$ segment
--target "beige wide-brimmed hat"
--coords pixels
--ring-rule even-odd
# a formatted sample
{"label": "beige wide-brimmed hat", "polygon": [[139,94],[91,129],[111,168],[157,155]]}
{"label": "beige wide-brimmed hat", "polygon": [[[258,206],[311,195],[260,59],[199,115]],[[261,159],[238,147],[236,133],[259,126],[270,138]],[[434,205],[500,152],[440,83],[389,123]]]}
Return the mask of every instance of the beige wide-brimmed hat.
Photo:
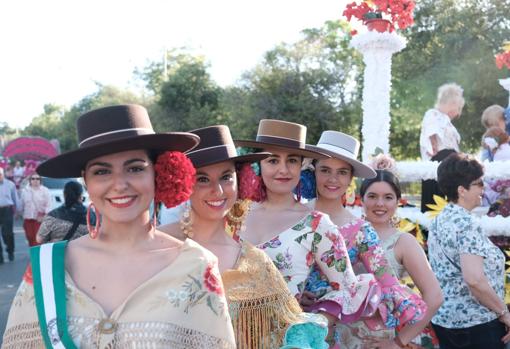
{"label": "beige wide-brimmed hat", "polygon": [[353,176],[363,178],[372,178],[376,176],[376,172],[370,167],[357,160],[357,157],[359,152],[360,144],[358,140],[351,136],[341,132],[328,130],[323,132],[316,146],[308,145],[306,147],[307,149],[321,152],[333,157],[344,161],[350,164],[353,168]]}
{"label": "beige wide-brimmed hat", "polygon": [[330,156],[321,152],[320,150],[307,149],[306,140],[306,134],[307,130],[306,126],[295,123],[272,119],[261,119],[259,125],[257,135],[255,141],[247,140],[235,140],[235,144],[242,147],[261,148],[273,147],[282,148],[286,150],[291,150],[293,154],[300,155],[307,157],[318,159],[329,158]]}

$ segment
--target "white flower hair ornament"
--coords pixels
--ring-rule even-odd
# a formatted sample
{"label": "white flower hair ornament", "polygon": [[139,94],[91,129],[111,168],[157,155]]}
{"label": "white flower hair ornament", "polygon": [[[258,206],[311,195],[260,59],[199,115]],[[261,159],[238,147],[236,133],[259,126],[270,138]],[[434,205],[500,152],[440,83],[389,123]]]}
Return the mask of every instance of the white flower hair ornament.
{"label": "white flower hair ornament", "polygon": [[375,170],[385,170],[391,172],[396,175],[397,174],[396,165],[396,161],[390,156],[388,154],[380,153],[372,158],[371,161],[370,166]]}

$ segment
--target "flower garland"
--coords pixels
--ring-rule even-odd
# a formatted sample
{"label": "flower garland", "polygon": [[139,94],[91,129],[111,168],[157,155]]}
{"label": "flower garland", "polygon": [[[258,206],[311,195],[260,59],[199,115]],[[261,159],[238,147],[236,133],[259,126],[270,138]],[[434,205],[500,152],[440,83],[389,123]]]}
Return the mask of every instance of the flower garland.
{"label": "flower garland", "polygon": [[155,184],[156,188],[155,193],[155,200],[156,204],[162,203],[168,208],[174,207],[188,200],[192,193],[193,187],[195,183],[195,176],[196,172],[192,163],[187,156],[180,152],[172,151],[168,151],[158,156],[155,166]]}
{"label": "flower garland", "polygon": [[382,18],[384,13],[391,23],[390,27],[390,31],[394,31],[397,27],[402,30],[405,29],[414,23],[413,14],[415,3],[413,0],[366,0],[359,3],[355,1],[349,4],[347,4],[343,14],[349,22],[353,18],[363,22],[372,18]]}

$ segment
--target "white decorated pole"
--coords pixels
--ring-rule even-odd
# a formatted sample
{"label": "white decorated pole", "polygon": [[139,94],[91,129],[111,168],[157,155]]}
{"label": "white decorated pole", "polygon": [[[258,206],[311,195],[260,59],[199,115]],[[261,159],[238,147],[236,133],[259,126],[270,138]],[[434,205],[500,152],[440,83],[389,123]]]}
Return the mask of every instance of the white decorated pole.
{"label": "white decorated pole", "polygon": [[508,106],[510,106],[510,78],[505,78],[507,79],[499,79],[499,82],[502,87],[509,92],[509,99]]}
{"label": "white decorated pole", "polygon": [[351,40],[351,46],[355,48],[362,53],[365,65],[364,76],[363,98],[362,105],[363,112],[362,139],[363,148],[362,153],[362,158],[364,162],[369,161],[370,155],[374,154],[376,148],[382,149],[385,153],[389,153],[390,115],[391,64],[392,55],[397,52],[401,51],[406,45],[405,39],[401,36],[394,32],[387,32],[381,33],[374,31],[370,31],[356,36]]}

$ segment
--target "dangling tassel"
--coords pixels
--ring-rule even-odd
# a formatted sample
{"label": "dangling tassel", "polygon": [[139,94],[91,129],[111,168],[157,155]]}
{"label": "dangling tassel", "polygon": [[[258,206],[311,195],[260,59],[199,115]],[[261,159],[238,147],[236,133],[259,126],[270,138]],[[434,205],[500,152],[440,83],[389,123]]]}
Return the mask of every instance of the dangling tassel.
{"label": "dangling tassel", "polygon": [[[99,234],[100,224],[100,216],[93,203],[91,202],[88,207],[87,210],[86,220],[87,224],[87,228],[89,232],[89,234],[92,239],[96,239],[98,234]],[[93,208],[96,215],[96,222],[94,228],[92,228],[92,224],[90,223],[91,209]]]}

